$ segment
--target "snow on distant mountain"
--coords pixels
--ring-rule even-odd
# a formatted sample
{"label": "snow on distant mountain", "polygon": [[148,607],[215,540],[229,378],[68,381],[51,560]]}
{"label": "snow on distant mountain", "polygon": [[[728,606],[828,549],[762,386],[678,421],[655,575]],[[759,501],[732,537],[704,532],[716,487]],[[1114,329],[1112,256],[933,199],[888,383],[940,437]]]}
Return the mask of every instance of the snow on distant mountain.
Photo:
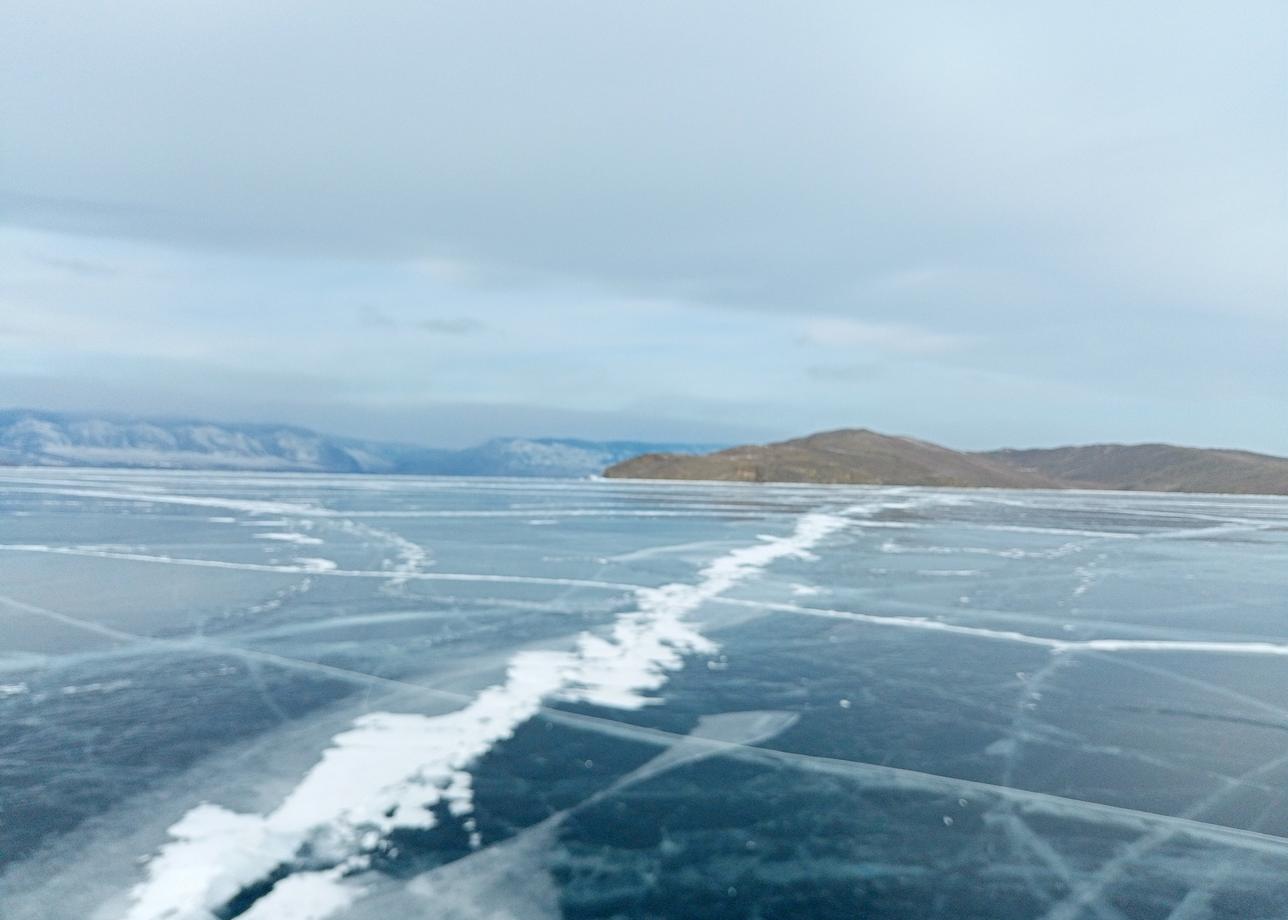
{"label": "snow on distant mountain", "polygon": [[666,448],[650,442],[618,441],[606,442],[553,438],[497,438],[476,447],[458,451],[444,451],[428,465],[434,468],[415,471],[454,475],[560,477],[569,476],[581,477],[598,474],[607,467],[639,455],[661,450],[683,454],[702,453],[710,449],[699,444],[673,444]]}
{"label": "snow on distant mountain", "polygon": [[216,423],[194,420],[120,418],[22,410],[0,411],[0,465],[323,472],[409,473],[456,475],[582,477],[639,454],[660,451],[675,453],[706,452],[716,445],[657,444],[642,442],[601,442],[552,438],[497,438],[475,448],[449,450],[331,436],[301,428],[281,425]]}
{"label": "snow on distant mountain", "polygon": [[201,421],[112,418],[17,410],[0,413],[0,463],[15,465],[128,467],[183,469],[227,469],[355,472],[392,470],[390,460],[364,442],[332,438],[300,428],[270,425],[226,425]]}

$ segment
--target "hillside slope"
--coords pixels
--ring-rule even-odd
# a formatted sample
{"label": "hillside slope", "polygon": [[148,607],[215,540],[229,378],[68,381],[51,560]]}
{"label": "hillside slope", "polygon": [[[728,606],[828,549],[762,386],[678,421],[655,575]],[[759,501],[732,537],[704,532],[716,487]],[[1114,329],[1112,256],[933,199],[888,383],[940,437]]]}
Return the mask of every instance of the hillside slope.
{"label": "hillside slope", "polygon": [[1058,479],[1072,487],[1101,488],[1131,490],[1201,492],[1247,494],[1288,494],[1288,459],[1238,450],[1188,448],[1164,444],[1099,444],[1087,446],[1023,450],[1010,449],[988,452],[983,456],[1025,471]]}
{"label": "hillside slope", "polygon": [[614,478],[687,479],[763,482],[788,482],[1021,488],[1059,487],[1059,483],[1043,474],[1027,471],[982,455],[964,453],[910,438],[884,435],[864,429],[844,429],[762,446],[742,446],[701,456],[682,456],[674,454],[648,454],[609,467],[603,475]]}
{"label": "hillside slope", "polygon": [[1105,445],[1025,450],[1009,449],[977,453],[957,451],[907,437],[893,437],[862,429],[847,429],[772,444],[737,447],[705,455],[647,454],[609,467],[603,475],[618,478],[1019,488],[1073,488],[1249,494],[1288,494],[1288,459],[1236,450],[1186,448],[1163,444]]}

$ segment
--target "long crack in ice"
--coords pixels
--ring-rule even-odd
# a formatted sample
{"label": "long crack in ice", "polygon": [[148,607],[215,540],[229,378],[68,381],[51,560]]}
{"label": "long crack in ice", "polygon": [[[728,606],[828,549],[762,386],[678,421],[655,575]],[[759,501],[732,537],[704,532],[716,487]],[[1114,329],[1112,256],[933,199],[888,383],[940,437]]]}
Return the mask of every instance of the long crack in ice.
{"label": "long crack in ice", "polygon": [[[850,522],[848,517],[811,512],[801,517],[793,533],[732,551],[703,568],[696,583],[637,589],[636,609],[619,616],[606,636],[583,633],[571,650],[522,651],[510,660],[505,681],[484,691],[463,709],[439,716],[377,712],[360,717],[325,750],[320,759],[276,809],[266,814],[241,814],[208,802],[195,808],[169,829],[172,838],[148,864],[146,879],[134,888],[127,920],[211,920],[230,899],[283,866],[299,865],[302,853],[309,853],[309,868],[279,881],[245,916],[321,920],[361,895],[361,887],[344,877],[365,868],[387,834],[395,828],[427,828],[435,825],[435,806],[442,806],[473,834],[471,764],[536,714],[548,700],[578,701],[632,710],[657,702],[656,691],[689,654],[714,652],[717,647],[686,618],[699,607],[781,558],[810,558],[809,549]],[[866,514],[877,509],[853,508],[851,514]]]}

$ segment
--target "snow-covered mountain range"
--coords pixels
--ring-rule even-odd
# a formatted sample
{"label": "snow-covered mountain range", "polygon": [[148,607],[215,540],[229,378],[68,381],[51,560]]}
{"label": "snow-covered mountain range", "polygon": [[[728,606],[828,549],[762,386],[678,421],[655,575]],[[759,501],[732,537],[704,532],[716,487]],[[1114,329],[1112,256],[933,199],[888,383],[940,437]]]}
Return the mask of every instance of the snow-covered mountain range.
{"label": "snow-covered mountain range", "polygon": [[407,473],[457,475],[578,477],[595,474],[615,463],[648,452],[699,453],[715,449],[718,445],[610,441],[604,442],[556,438],[497,438],[473,448],[454,450],[332,436],[297,427],[267,424],[232,424],[196,420],[150,419],[19,410],[0,411],[0,465],[326,472]]}

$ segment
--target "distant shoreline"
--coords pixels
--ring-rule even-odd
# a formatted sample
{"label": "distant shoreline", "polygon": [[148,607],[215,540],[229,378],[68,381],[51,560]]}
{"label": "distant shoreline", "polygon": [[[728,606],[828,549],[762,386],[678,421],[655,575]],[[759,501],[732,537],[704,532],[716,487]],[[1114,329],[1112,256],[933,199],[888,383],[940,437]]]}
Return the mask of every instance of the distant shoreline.
{"label": "distant shoreline", "polygon": [[863,429],[845,429],[767,445],[749,445],[703,455],[649,454],[630,459],[605,469],[604,478],[613,479],[966,488],[1232,495],[1288,495],[1288,459],[1244,451],[1180,447],[1166,444],[1103,444],[1046,449],[961,452],[912,438],[885,435]]}

